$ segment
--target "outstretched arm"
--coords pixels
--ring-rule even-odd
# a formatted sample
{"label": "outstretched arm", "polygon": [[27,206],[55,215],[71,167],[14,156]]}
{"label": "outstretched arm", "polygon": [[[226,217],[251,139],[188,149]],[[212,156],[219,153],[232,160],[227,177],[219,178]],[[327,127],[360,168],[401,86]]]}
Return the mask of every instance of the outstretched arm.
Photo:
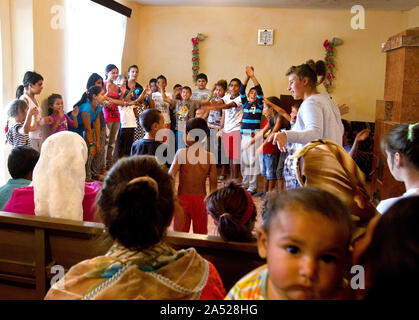
{"label": "outstretched arm", "polygon": [[270,101],[266,98],[264,98],[264,102],[275,109],[279,114],[289,121],[291,120],[291,116],[282,108],[276,105]]}

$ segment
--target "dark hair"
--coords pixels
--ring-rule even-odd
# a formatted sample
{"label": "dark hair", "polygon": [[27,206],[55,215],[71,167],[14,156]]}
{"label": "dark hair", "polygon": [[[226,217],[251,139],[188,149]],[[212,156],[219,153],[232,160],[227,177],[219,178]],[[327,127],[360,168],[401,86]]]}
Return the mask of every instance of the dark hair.
{"label": "dark hair", "polygon": [[157,81],[161,79],[165,81],[167,84],[167,80],[165,76],[161,75],[160,74],[157,78]]}
{"label": "dark hair", "polygon": [[14,118],[17,117],[19,112],[23,112],[24,114],[26,107],[27,109],[28,105],[24,100],[15,99],[9,104],[8,111],[8,115],[10,118]]}
{"label": "dark hair", "polygon": [[151,80],[150,78],[149,85],[151,85],[151,83],[157,83],[157,79],[153,78]]}
{"label": "dark hair", "polygon": [[[102,80],[102,84],[103,83],[103,79],[99,74],[95,73],[93,73],[88,79],[86,86],[86,89],[88,89],[94,86],[98,80]],[[80,106],[88,101],[87,94],[88,93],[84,92],[81,98],[73,107],[73,108],[77,107],[81,107]]]}
{"label": "dark hair", "polygon": [[227,186],[215,191],[208,195],[205,201],[207,210],[214,220],[218,222],[217,229],[221,237],[226,241],[248,242],[253,240],[252,231],[257,214],[256,208],[255,206],[252,214],[249,220],[244,223],[240,223],[240,221],[248,209],[249,199],[244,189],[232,182]]}
{"label": "dark hair", "polygon": [[188,86],[184,86],[183,88],[182,86],[182,91],[185,90],[189,90],[189,91],[192,95],[192,89]]}
{"label": "dark hair", "polygon": [[208,78],[206,74],[202,73],[201,73],[197,75],[196,80],[199,81],[197,80],[202,79],[206,81],[207,82],[208,82]]}
{"label": "dark hair", "polygon": [[93,96],[95,95],[99,95],[104,89],[101,87],[97,86],[93,86],[88,89],[87,97],[88,101],[92,102],[93,100]]}
{"label": "dark hair", "polygon": [[[208,140],[209,134],[210,136],[210,131],[208,127],[207,123],[204,119],[200,118],[193,118],[189,120],[188,120],[186,124],[186,134],[195,129],[199,129],[205,132]],[[195,142],[197,142],[199,141],[199,137],[197,136],[195,136]]]}
{"label": "dark hair", "polygon": [[32,148],[27,146],[20,146],[13,148],[8,158],[8,169],[10,174],[13,179],[22,179],[27,177],[33,170],[39,158],[40,154],[39,152]]}
{"label": "dark hair", "polygon": [[[324,61],[320,60],[316,62],[312,60],[308,60],[305,64],[302,64],[298,66],[293,66],[287,71],[286,76],[293,74],[297,75],[297,76],[301,81],[306,77],[309,79],[310,85],[313,89],[318,85],[323,82],[326,75],[326,67]],[[322,77],[320,81],[318,81],[318,76]]]}
{"label": "dark hair", "polygon": [[233,78],[230,82],[229,85],[233,84],[231,83],[233,82],[237,82],[240,87],[242,84],[241,80],[237,78]]}
{"label": "dark hair", "polygon": [[411,293],[410,288],[416,288],[419,284],[419,216],[416,211],[419,206],[419,196],[413,196],[400,199],[380,218],[374,229],[371,241],[369,245],[361,257],[361,262],[365,267],[368,283],[366,294],[366,299],[380,299],[394,297],[394,293],[397,292],[397,299],[402,299],[411,298]]}
{"label": "dark hair", "polygon": [[[149,156],[134,156],[119,160],[108,173],[97,199],[98,212],[107,228],[108,232],[114,240],[116,240],[126,248],[134,250],[143,249],[160,242],[171,222],[174,210],[174,192],[172,184],[172,179],[165,168],[157,163],[155,157]],[[138,180],[139,176],[143,178]]]}
{"label": "dark hair", "polygon": [[262,227],[268,234],[273,218],[276,216],[283,210],[288,208],[301,207],[310,212],[315,212],[337,223],[345,229],[348,233],[348,246],[351,238],[352,224],[349,212],[347,208],[339,198],[325,190],[309,187],[299,188],[271,194],[266,204],[262,213]]}
{"label": "dark hair", "polygon": [[134,64],[135,65],[131,65],[128,70],[128,74],[131,70],[131,69],[135,68],[135,69],[139,70],[139,67],[138,66]]}
{"label": "dark hair", "polygon": [[143,112],[140,117],[140,124],[144,129],[147,132],[151,132],[153,123],[159,123],[159,122],[161,118],[161,112],[154,108],[152,109],[148,109]]}
{"label": "dark hair", "polygon": [[47,103],[48,101],[48,115],[49,115],[53,114],[53,110],[54,111],[52,107],[57,99],[62,99],[62,96],[58,94],[51,94],[48,98]]}
{"label": "dark hair", "polygon": [[403,155],[410,164],[412,164],[418,171],[419,167],[419,122],[414,123],[410,123],[402,124],[390,130],[381,142],[381,146],[383,150],[389,152],[392,158],[395,153],[399,153]]}
{"label": "dark hair", "polygon": [[105,69],[105,79],[107,80],[108,78],[107,73],[108,73],[114,69],[118,69],[119,70],[117,66],[113,64],[108,64]]}
{"label": "dark hair", "polygon": [[216,86],[219,86],[223,88],[225,92],[226,90],[227,92],[228,84],[227,86],[227,81],[225,80],[219,80],[218,82],[217,80]]}
{"label": "dark hair", "polygon": [[16,98],[19,99],[24,93],[24,89],[28,89],[30,84],[35,85],[37,82],[42,81],[44,80],[42,76],[35,72],[29,71],[25,73],[23,80],[23,85],[21,85],[17,88],[16,93]]}
{"label": "dark hair", "polygon": [[173,90],[177,88],[182,88],[183,86],[179,84],[176,84],[173,88]]}

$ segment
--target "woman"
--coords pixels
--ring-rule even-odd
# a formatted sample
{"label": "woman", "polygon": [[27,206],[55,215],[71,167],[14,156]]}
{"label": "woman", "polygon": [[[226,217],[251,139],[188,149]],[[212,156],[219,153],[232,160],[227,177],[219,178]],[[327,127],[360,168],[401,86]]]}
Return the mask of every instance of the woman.
{"label": "woman", "polygon": [[175,197],[171,178],[163,167],[158,164],[153,156],[135,156],[119,160],[110,171],[105,179],[104,185],[97,200],[98,211],[114,244],[105,255],[81,262],[71,268],[67,274],[49,290],[45,299],[76,300],[110,300],[114,299],[129,300],[137,299],[148,300],[224,299],[225,291],[218,273],[214,266],[199,255],[193,248],[176,251],[164,242],[164,237],[173,217]]}
{"label": "woman", "polygon": [[[284,178],[286,185],[286,189],[296,188],[300,186],[296,176],[294,161],[291,157],[295,151],[301,148],[309,142],[319,139],[329,139],[334,141],[341,145],[344,130],[339,109],[327,93],[320,94],[316,87],[324,80],[326,73],[325,65],[323,61],[316,61],[310,60],[306,63],[299,66],[292,66],[286,74],[289,78],[289,84],[288,89],[295,100],[304,99],[298,112],[297,120],[292,130],[282,131],[274,135],[274,141],[282,153],[288,151],[289,155],[285,161],[284,168]],[[318,76],[322,76],[319,82]]]}
{"label": "woman", "polygon": [[89,183],[85,183],[85,165],[87,158],[87,147],[85,141],[77,134],[69,131],[65,131],[53,135],[46,139],[42,146],[39,160],[33,172],[32,186],[15,189],[12,196],[3,209],[4,211],[9,212],[74,220],[81,221],[95,221],[95,197],[102,186],[97,182]]}

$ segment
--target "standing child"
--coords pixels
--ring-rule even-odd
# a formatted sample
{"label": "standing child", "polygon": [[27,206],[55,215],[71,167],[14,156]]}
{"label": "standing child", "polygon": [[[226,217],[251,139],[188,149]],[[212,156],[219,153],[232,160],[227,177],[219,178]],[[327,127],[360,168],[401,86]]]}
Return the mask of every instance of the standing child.
{"label": "standing child", "polygon": [[197,80],[196,83],[197,89],[193,90],[191,99],[193,100],[197,100],[199,101],[207,99],[209,94],[210,94],[210,90],[206,88],[208,81],[207,75],[203,73],[202,73],[197,76]]}
{"label": "standing child", "polygon": [[302,188],[279,193],[270,197],[264,213],[262,226],[258,233],[258,250],[261,257],[267,259],[267,264],[254,270],[237,282],[227,295],[226,300],[275,300],[336,299],[341,292],[344,276],[349,258],[349,248],[351,237],[351,219],[346,207],[337,197],[325,191],[313,188]]}
{"label": "standing child", "polygon": [[48,97],[48,103],[49,127],[51,134],[54,134],[63,131],[67,131],[69,126],[73,128],[78,128],[78,122],[77,118],[78,112],[78,106],[75,107],[71,113],[74,120],[71,119],[64,111],[64,106],[62,96],[58,94],[53,94]]}
{"label": "standing child", "polygon": [[171,125],[170,110],[170,103],[166,101],[163,99],[163,95],[165,95],[169,98],[171,99],[172,97],[171,93],[166,92],[167,82],[167,78],[162,75],[161,75],[157,77],[157,83],[158,91],[153,93],[152,98],[153,102],[154,100],[155,108],[161,112],[164,117],[165,123],[165,128],[170,129]]}
{"label": "standing child", "polygon": [[29,109],[27,103],[23,100],[18,100],[16,99],[11,102],[8,109],[8,115],[10,118],[14,118],[14,123],[8,130],[6,134],[6,138],[8,143],[13,147],[22,146],[31,146],[30,138],[29,137],[29,133],[35,131],[37,128],[37,122],[34,120],[39,110],[32,105]]}
{"label": "standing child", "polygon": [[207,124],[205,120],[201,118],[193,118],[188,121],[186,125],[186,132],[188,148],[183,148],[178,150],[168,173],[174,178],[179,171],[179,179],[178,194],[181,205],[184,211],[183,221],[179,216],[175,216],[174,225],[176,231],[189,232],[191,220],[193,221],[193,233],[207,234],[207,223],[208,215],[206,211],[204,200],[207,194],[206,185],[207,176],[209,178],[210,190],[211,192],[217,188],[217,174],[214,155],[206,151],[205,143],[198,138],[192,139],[193,130],[197,129],[204,133],[208,136],[209,132]]}
{"label": "standing child", "polygon": [[402,198],[419,195],[419,122],[415,123],[409,123],[400,125],[390,130],[382,142],[382,147],[387,157],[387,162],[390,172],[397,181],[401,181],[405,184],[406,192],[401,196],[383,200],[377,205],[377,211],[383,215],[395,202]]}
{"label": "standing child", "polygon": [[35,95],[39,95],[43,89],[43,78],[39,73],[29,71],[25,73],[23,81],[23,85],[19,86],[16,92],[16,98],[24,101],[28,104],[29,109],[36,108],[37,111],[32,121],[31,125],[36,130],[30,131],[29,136],[32,147],[39,152],[43,141],[45,139],[42,127],[49,123],[42,117],[40,105]]}
{"label": "standing child", "polygon": [[231,182],[229,185],[213,192],[206,197],[206,209],[213,219],[217,227],[218,232],[225,241],[248,242],[255,240],[252,234],[256,219],[257,213],[256,207],[249,192],[241,187]]}

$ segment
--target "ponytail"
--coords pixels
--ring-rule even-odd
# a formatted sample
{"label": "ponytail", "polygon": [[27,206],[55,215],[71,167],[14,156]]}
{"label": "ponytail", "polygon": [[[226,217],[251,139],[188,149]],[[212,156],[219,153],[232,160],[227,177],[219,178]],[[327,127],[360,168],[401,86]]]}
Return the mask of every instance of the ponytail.
{"label": "ponytail", "polygon": [[[311,87],[314,88],[318,86],[319,84],[323,82],[326,76],[326,67],[324,61],[320,60],[316,62],[310,59],[304,64],[297,66],[293,66],[287,71],[286,76],[293,74],[297,75],[300,80],[302,80],[307,77],[309,80]],[[318,78],[320,75],[321,79],[319,81]]]}
{"label": "ponytail", "polygon": [[20,98],[24,93],[24,87],[25,86],[22,85],[18,86],[18,87],[16,91],[16,98],[19,99],[20,99]]}
{"label": "ponytail", "polygon": [[44,80],[42,76],[35,72],[29,71],[25,73],[23,80],[23,85],[21,85],[17,88],[16,93],[16,98],[19,99],[24,93],[24,89],[28,89],[30,84],[35,85],[37,82],[42,81]]}

